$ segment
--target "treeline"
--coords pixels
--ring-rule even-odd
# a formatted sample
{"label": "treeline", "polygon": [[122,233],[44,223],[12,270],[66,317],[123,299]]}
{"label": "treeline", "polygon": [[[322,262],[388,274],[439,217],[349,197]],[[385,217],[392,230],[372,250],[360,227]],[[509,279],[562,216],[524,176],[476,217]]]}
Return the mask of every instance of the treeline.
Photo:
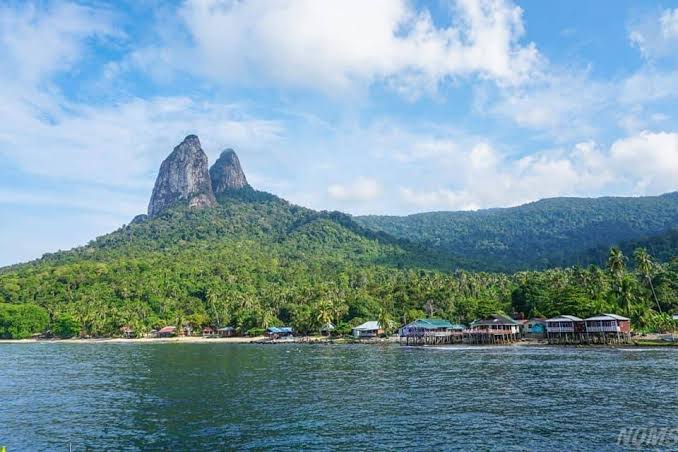
{"label": "treeline", "polygon": [[125,325],[139,334],[167,325],[214,326],[235,326],[241,334],[270,326],[291,325],[300,333],[313,333],[330,320],[343,332],[366,320],[379,320],[390,328],[419,317],[438,317],[463,324],[495,312],[528,317],[570,314],[585,317],[604,312],[619,313],[630,317],[637,331],[666,331],[673,327],[669,313],[678,311],[678,259],[666,264],[656,264],[644,250],[636,251],[634,271],[628,270],[628,259],[618,250],[612,250],[606,267],[571,268],[507,274],[425,271],[395,268],[379,265],[357,265],[315,252],[303,259],[289,256],[285,247],[269,248],[250,241],[236,241],[208,251],[201,247],[189,247],[171,254],[151,253],[143,258],[118,257],[103,261],[84,260],[56,265],[41,263],[0,275],[0,338],[20,338],[48,330],[59,336],[116,336]]}

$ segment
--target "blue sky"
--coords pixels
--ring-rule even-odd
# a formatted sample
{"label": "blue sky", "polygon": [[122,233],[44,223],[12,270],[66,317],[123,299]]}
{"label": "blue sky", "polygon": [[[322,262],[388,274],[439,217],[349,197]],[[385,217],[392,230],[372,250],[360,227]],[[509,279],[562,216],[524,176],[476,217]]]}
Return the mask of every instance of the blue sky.
{"label": "blue sky", "polygon": [[134,215],[145,212],[160,162],[187,133],[198,134],[211,161],[226,147],[235,148],[252,185],[308,207],[357,213],[404,214],[434,210],[455,210],[510,206],[552,196],[650,195],[676,190],[678,181],[678,2],[442,0],[438,1],[190,0],[180,2],[131,0],[124,2],[11,1],[0,4],[0,213],[0,266],[30,259],[48,252],[80,245],[128,222]]}

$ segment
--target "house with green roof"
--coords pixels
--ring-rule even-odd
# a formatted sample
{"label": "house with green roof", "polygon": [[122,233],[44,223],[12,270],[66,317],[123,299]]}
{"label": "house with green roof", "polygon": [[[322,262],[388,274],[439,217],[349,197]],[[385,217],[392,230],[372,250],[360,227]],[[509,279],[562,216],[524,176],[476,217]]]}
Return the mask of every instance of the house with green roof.
{"label": "house with green roof", "polygon": [[454,324],[444,319],[418,319],[400,328],[399,332],[400,342],[403,345],[440,345],[461,342],[464,325]]}

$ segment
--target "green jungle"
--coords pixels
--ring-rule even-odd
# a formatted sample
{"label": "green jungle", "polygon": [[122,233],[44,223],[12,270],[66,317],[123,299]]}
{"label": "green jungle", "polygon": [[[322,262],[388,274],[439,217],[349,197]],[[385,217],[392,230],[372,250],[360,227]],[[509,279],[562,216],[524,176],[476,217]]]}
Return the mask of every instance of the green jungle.
{"label": "green jungle", "polygon": [[[636,331],[667,331],[674,328],[670,314],[678,311],[678,263],[675,231],[669,227],[678,223],[678,193],[652,198],[603,198],[599,200],[555,199],[511,209],[495,209],[473,213],[435,213],[406,217],[354,217],[336,212],[318,212],[291,204],[275,196],[248,187],[219,195],[219,207],[195,210],[179,204],[150,219],[136,219],[120,229],[73,250],[47,254],[38,260],[0,269],[0,338],[25,338],[40,330],[59,337],[117,337],[123,325],[140,334],[165,325],[234,326],[240,334],[259,334],[268,326],[291,325],[298,333],[313,334],[325,323],[334,322],[338,333],[350,333],[350,328],[367,320],[379,320],[389,331],[414,318],[435,317],[466,324],[477,318],[496,313],[528,317],[548,317],[563,314],[585,317],[604,312],[629,316]],[[548,268],[554,261],[569,265]]]}

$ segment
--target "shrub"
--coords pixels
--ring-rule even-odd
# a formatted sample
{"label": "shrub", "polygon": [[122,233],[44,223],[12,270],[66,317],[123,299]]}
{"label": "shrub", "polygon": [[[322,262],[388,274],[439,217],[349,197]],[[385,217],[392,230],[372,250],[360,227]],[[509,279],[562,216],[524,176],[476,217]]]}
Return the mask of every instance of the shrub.
{"label": "shrub", "polygon": [[54,324],[53,329],[53,334],[58,337],[63,338],[70,338],[75,336],[79,334],[80,330],[79,324],[72,316],[68,315],[63,316],[58,318]]}
{"label": "shrub", "polygon": [[9,339],[22,339],[30,337],[34,334],[43,332],[46,328],[49,321],[49,317],[46,310],[36,305],[30,304],[0,304],[0,338]]}

